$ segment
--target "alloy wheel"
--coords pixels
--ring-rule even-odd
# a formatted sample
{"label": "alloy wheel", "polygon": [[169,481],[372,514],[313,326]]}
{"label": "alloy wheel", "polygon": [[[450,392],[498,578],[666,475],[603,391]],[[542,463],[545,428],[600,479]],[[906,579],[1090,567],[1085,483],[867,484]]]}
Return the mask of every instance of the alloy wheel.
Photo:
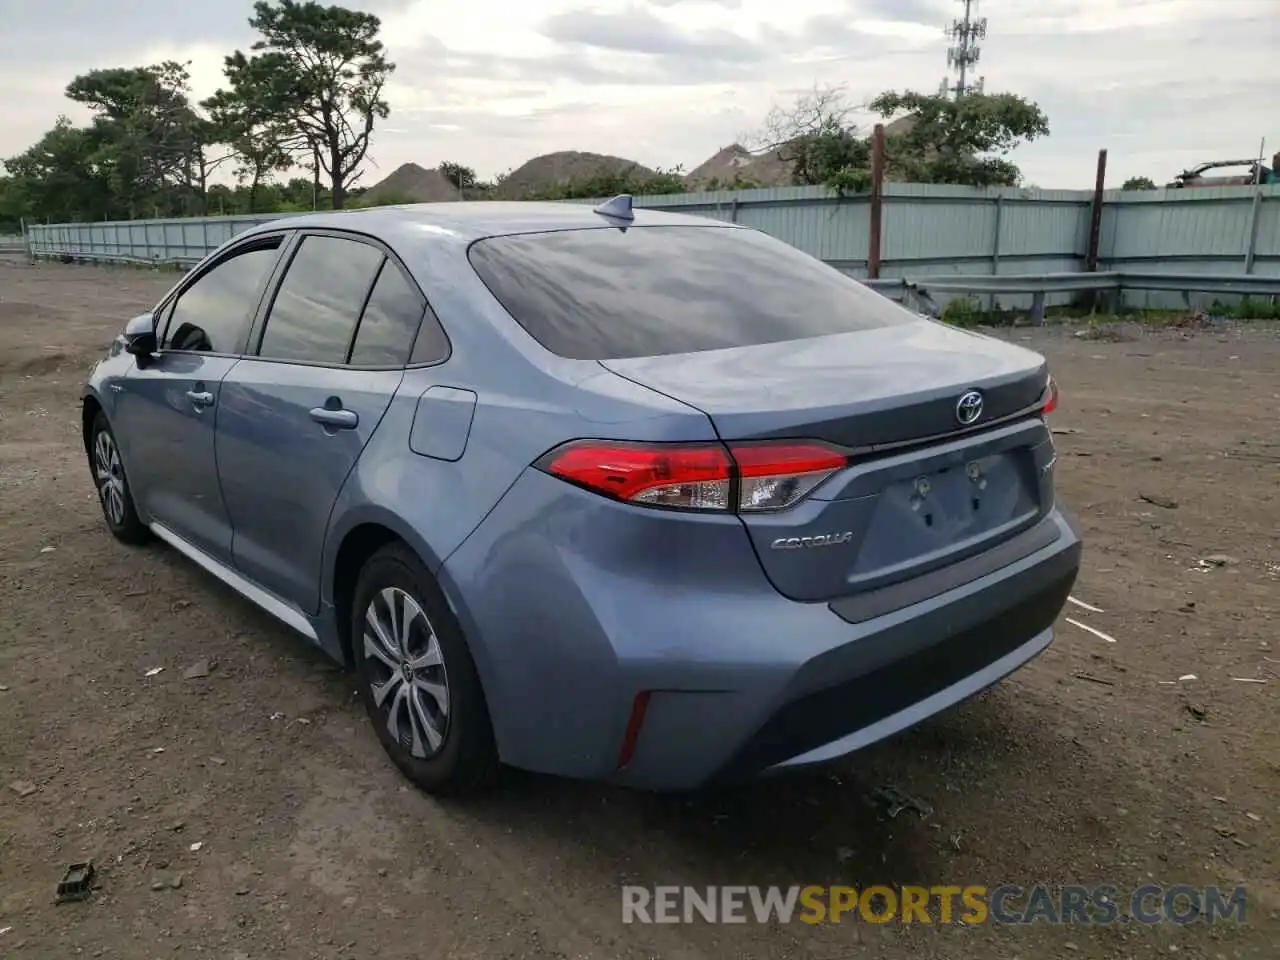
{"label": "alloy wheel", "polygon": [[438,753],[448,732],[450,708],[448,679],[438,639],[422,607],[409,593],[397,587],[387,587],[374,594],[364,613],[363,648],[373,700],[391,736],[416,758],[427,759]]}
{"label": "alloy wheel", "polygon": [[121,526],[125,521],[126,514],[125,499],[125,482],[123,470],[118,450],[110,433],[101,429],[96,435],[94,443],[94,469],[103,508],[109,521],[115,526]]}

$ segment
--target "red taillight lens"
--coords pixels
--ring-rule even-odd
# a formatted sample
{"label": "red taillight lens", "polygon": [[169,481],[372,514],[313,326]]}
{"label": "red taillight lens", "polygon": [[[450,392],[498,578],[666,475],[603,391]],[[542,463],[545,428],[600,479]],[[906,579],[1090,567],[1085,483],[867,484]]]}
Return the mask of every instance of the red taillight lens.
{"label": "red taillight lens", "polygon": [[1059,397],[1059,393],[1057,385],[1053,378],[1049,377],[1047,385],[1047,397],[1042,408],[1042,415],[1047,415],[1055,411],[1058,405]]}
{"label": "red taillight lens", "polygon": [[727,449],[719,444],[681,444],[586,440],[571,442],[547,454],[536,466],[548,473],[598,493],[635,504],[682,509],[755,512],[783,509],[801,500],[848,461],[839,451],[821,443],[793,441],[736,444]]}
{"label": "red taillight lens", "polygon": [[608,441],[578,441],[555,450],[539,464],[547,472],[598,493],[621,500],[656,506],[709,510],[729,509],[731,466],[726,449],[718,445],[642,444]]}

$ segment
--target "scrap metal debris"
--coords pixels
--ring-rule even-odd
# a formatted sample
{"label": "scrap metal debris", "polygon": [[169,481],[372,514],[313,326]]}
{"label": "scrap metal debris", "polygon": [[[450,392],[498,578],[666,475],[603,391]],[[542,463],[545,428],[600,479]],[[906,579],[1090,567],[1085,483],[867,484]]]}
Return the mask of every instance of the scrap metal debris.
{"label": "scrap metal debris", "polygon": [[144,673],[144,677],[148,678],[156,676],[164,670],[163,665],[158,667],[150,668]]}
{"label": "scrap metal debris", "polygon": [[1214,568],[1238,565],[1240,561],[1235,557],[1225,554],[1214,554],[1200,559],[1198,562],[1200,567],[1205,568]]}
{"label": "scrap metal debris", "polygon": [[1088,611],[1101,614],[1105,612],[1103,610],[1097,607],[1080,600],[1073,596],[1068,596],[1068,601]]}
{"label": "scrap metal debris", "polygon": [[1077,673],[1073,675],[1079,679],[1106,686],[1115,686],[1114,681],[1101,678],[1085,673]]}
{"label": "scrap metal debris", "polygon": [[95,872],[92,861],[71,864],[66,870],[62,880],[58,883],[56,891],[56,903],[62,903],[83,900],[90,893]]}
{"label": "scrap metal debris", "polygon": [[933,808],[924,801],[910,795],[891,785],[882,785],[872,789],[867,797],[874,803],[884,806],[886,813],[891,819],[895,818],[904,810],[910,809],[916,811],[923,819],[933,815]]}
{"label": "scrap metal debris", "polygon": [[1066,622],[1086,631],[1096,636],[1109,643],[1116,643],[1115,639],[1107,634],[1072,618],[1065,618]]}
{"label": "scrap metal debris", "polygon": [[1176,509],[1178,505],[1176,501],[1165,497],[1147,494],[1139,494],[1138,499],[1145,502],[1167,509]]}
{"label": "scrap metal debris", "polygon": [[197,661],[185,670],[183,674],[183,679],[187,680],[198,679],[208,677],[213,667],[210,660],[206,659],[202,659]]}

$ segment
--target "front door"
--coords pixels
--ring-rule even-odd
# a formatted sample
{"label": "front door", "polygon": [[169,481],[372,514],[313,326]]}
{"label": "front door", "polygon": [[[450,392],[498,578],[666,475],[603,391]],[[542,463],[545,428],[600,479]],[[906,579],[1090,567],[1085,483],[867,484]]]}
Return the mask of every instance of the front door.
{"label": "front door", "polygon": [[306,613],[315,613],[319,606],[321,565],[328,520],[341,488],[383,416],[399,384],[426,304],[395,262],[374,244],[333,234],[304,234],[288,265],[265,318],[257,356],[247,356],[224,378],[217,436],[217,458],[222,490],[234,531],[233,558],[239,572]]}
{"label": "front door", "polygon": [[203,271],[161,308],[160,352],[141,366],[135,366],[124,379],[114,418],[127,445],[125,453],[137,506],[148,521],[157,522],[222,562],[230,562],[231,525],[220,491],[215,454],[215,431],[224,377],[237,363],[266,280],[278,256],[279,236],[261,245],[235,250]]}

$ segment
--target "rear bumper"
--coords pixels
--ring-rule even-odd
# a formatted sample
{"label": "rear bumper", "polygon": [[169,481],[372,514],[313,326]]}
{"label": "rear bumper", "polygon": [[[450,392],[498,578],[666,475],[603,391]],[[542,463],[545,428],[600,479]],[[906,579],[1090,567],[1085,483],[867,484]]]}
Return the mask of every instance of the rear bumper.
{"label": "rear bumper", "polygon": [[[856,625],[849,625],[826,610],[846,632],[845,639],[803,662],[778,664],[777,692],[767,710],[753,713],[749,728],[744,722],[749,709],[741,697],[716,693],[654,694],[632,763],[612,779],[649,788],[692,787],[711,781],[740,780],[828,763],[892,735],[982,691],[1034,658],[1052,643],[1053,626],[1077,577],[1081,544],[1068,519],[1056,513],[1047,519],[1059,534],[1052,543],[1019,561],[935,598]],[[705,730],[736,728],[741,739],[715,766]],[[705,766],[688,755],[690,742],[704,751]]]}
{"label": "rear bumper", "polygon": [[[966,629],[954,628],[967,611],[946,607],[946,622],[931,616],[876,635],[875,644],[897,647],[894,656],[882,665],[865,671],[860,661],[869,651],[840,648],[819,666],[836,682],[783,703],[717,774],[718,778],[732,778],[826,763],[898,732],[985,689],[1034,658],[1053,641],[1052,625],[1064,604],[1076,577],[1076,568],[1056,571],[1033,568],[994,587],[1003,597],[1020,598],[1013,604],[974,612],[973,624]],[[980,593],[971,598],[976,605],[985,606],[995,598]]]}
{"label": "rear bumper", "polygon": [[[539,496],[542,480],[533,479],[515,502],[526,516],[498,516],[495,529],[521,533],[472,539],[443,565],[442,580],[472,641],[502,758],[514,766],[557,775],[609,780],[646,789],[681,790],[828,762],[897,732],[984,689],[1043,651],[1078,572],[1082,545],[1069,520],[1056,508],[1036,529],[1027,549],[1001,555],[1001,564],[938,584],[937,592],[904,605],[880,598],[839,615],[840,604],[791,602],[771,588],[750,550],[724,549],[712,569],[684,570],[681,544],[654,538],[653,551],[620,570],[613,545],[597,543],[620,535],[617,506],[545,477],[552,503]],[[637,693],[649,698],[631,760],[619,770],[619,756]],[[643,509],[634,511],[638,523],[664,522]],[[609,525],[595,525],[591,512],[609,509]],[[706,528],[697,534],[700,543],[722,533]],[[726,526],[723,537],[746,536]],[[676,537],[688,521],[670,527]]]}

